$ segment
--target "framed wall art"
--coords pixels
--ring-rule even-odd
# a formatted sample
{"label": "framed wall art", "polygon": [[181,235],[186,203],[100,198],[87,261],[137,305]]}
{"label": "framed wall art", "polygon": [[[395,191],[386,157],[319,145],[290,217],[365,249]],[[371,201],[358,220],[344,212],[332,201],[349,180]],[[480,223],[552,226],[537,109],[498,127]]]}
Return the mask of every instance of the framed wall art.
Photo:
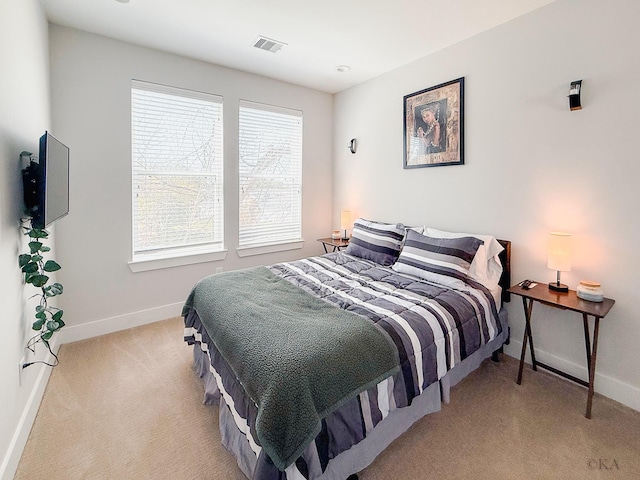
{"label": "framed wall art", "polygon": [[404,96],[404,168],[415,168],[464,164],[464,77],[450,81]]}

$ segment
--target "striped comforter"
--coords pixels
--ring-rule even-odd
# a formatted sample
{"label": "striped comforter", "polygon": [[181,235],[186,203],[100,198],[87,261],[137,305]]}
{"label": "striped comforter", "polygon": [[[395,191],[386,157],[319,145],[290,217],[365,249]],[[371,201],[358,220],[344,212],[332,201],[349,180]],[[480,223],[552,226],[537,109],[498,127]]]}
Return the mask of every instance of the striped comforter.
{"label": "striped comforter", "polygon": [[[473,283],[462,291],[420,280],[412,276],[398,273],[387,267],[339,252],[321,256],[273,265],[269,270],[308,292],[338,307],[370,318],[390,335],[398,349],[401,366],[400,372],[354,398],[324,419],[322,431],[315,440],[315,447],[310,449],[287,470],[287,478],[298,478],[299,472],[323,469],[331,459],[359,442],[392,410],[410,405],[413,399],[479,348],[500,334],[502,328],[494,298],[488,290],[479,284]],[[185,318],[185,340],[189,343],[198,343],[209,356],[216,382],[238,428],[246,437],[250,447],[258,461],[252,477],[263,479],[278,478],[278,473],[256,440],[255,429],[256,407],[243,392],[242,388],[223,358],[215,348],[195,312]]]}

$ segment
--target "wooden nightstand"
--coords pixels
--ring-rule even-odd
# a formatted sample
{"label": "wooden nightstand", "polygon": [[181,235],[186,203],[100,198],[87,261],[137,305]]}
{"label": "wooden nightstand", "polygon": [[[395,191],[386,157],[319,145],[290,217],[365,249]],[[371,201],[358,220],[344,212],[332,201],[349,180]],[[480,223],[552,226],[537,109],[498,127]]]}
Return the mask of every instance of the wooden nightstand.
{"label": "wooden nightstand", "polygon": [[330,238],[322,238],[317,240],[322,243],[325,251],[325,253],[329,253],[328,247],[333,247],[332,252],[339,251],[342,249],[347,247],[349,243],[349,239],[334,239]]}
{"label": "wooden nightstand", "polygon": [[[550,290],[547,283],[542,282],[530,289],[524,289],[517,284],[507,290],[511,293],[522,297],[525,316],[525,329],[523,339],[517,383],[521,384],[526,351],[528,342],[531,352],[532,368],[535,372],[538,366],[543,368],[588,388],[587,406],[585,416],[591,418],[592,401],[594,392],[594,384],[596,364],[597,345],[600,319],[606,316],[616,301],[608,298],[598,303],[583,300],[579,298],[574,290],[563,293]],[[536,360],[531,329],[531,314],[533,305],[536,301],[551,307],[574,311],[582,314],[589,381],[585,381]],[[594,324],[593,341],[590,340],[588,320],[589,314],[595,318]]]}

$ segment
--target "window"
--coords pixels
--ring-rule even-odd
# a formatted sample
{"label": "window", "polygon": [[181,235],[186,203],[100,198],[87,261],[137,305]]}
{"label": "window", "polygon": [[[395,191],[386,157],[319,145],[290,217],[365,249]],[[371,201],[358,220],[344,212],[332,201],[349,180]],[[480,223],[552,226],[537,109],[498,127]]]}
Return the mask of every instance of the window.
{"label": "window", "polygon": [[239,244],[241,248],[300,241],[302,236],[301,219],[302,135],[302,112],[283,108],[254,103],[240,100],[239,113],[239,186],[240,190],[239,211]]}
{"label": "window", "polygon": [[222,97],[133,80],[132,85],[132,176],[133,212],[133,262],[213,252],[223,250],[223,150]]}

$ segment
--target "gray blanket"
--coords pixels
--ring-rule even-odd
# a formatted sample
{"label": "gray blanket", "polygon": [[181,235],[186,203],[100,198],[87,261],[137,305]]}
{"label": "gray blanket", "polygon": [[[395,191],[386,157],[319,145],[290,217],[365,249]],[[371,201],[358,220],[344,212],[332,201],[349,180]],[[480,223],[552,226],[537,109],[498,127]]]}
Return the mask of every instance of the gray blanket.
{"label": "gray blanket", "polygon": [[192,308],[196,311],[212,340],[258,407],[256,434],[261,445],[277,467],[282,470],[292,463],[321,430],[321,419],[355,395],[373,386],[399,370],[398,352],[387,333],[366,318],[337,308],[307,293],[263,267],[214,275],[201,280],[193,289],[183,308],[183,315],[187,315]]}

